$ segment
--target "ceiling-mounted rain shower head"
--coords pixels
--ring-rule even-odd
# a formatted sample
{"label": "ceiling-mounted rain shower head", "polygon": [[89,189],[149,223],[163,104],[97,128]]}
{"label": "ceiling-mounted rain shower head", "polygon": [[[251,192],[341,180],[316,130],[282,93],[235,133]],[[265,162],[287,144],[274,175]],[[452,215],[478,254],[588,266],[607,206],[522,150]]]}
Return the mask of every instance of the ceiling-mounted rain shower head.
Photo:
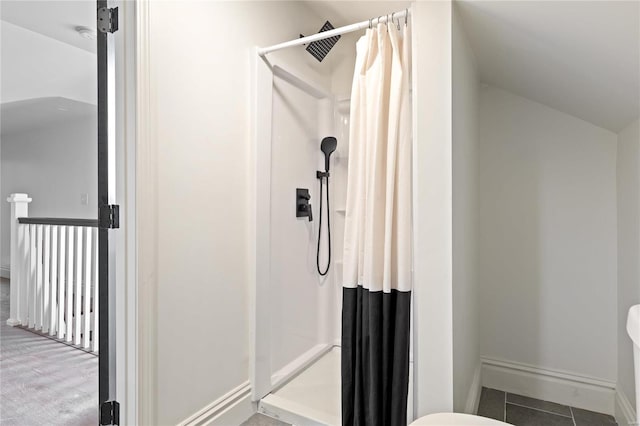
{"label": "ceiling-mounted rain shower head", "polygon": [[[320,62],[324,59],[329,52],[341,37],[340,35],[339,35],[325,39],[312,42],[307,45],[306,50],[315,58]],[[334,29],[333,25],[327,20],[320,30],[319,33],[326,31]],[[301,33],[300,37],[304,37]]]}
{"label": "ceiling-mounted rain shower head", "polygon": [[337,139],[334,137],[324,137],[321,143],[321,150],[325,156],[325,172],[329,172],[329,159],[331,154],[336,150],[337,144]]}

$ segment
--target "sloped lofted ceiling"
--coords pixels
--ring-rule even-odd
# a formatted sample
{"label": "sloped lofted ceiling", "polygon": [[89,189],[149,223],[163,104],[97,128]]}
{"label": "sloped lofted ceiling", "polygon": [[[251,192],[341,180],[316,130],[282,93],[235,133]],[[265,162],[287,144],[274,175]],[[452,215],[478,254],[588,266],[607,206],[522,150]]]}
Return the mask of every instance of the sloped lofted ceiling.
{"label": "sloped lofted ceiling", "polygon": [[78,120],[97,120],[97,107],[94,105],[61,97],[48,97],[46,98],[38,98],[19,101],[2,103],[0,106],[0,115],[2,118],[2,126],[0,130],[0,136],[4,136],[27,131],[39,128],[44,128]]}
{"label": "sloped lofted ceiling", "polygon": [[41,34],[90,52],[96,53],[96,40],[83,38],[76,32],[76,27],[83,26],[96,29],[96,2],[91,0],[1,0],[0,5],[0,19],[13,24]]}
{"label": "sloped lofted ceiling", "polygon": [[477,1],[461,0],[455,5],[475,54],[481,81],[507,90],[615,132],[620,131],[640,115],[640,1]]}

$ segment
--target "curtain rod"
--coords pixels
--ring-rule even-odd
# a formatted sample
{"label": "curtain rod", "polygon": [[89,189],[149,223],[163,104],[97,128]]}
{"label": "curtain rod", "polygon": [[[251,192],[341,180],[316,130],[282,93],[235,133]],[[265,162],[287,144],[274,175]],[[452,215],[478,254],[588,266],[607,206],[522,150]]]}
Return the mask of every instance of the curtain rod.
{"label": "curtain rod", "polygon": [[387,15],[384,15],[364,21],[308,36],[267,47],[258,49],[258,54],[263,57],[267,54],[278,50],[309,43],[320,40],[368,28],[374,24],[385,23],[389,20],[402,19],[406,20],[410,13],[408,8],[407,9]]}

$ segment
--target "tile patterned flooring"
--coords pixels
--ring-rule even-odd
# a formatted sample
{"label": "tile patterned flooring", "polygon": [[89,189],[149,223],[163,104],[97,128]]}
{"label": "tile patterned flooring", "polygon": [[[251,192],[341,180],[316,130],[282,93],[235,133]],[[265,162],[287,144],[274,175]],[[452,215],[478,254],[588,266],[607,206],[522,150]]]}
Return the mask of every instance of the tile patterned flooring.
{"label": "tile patterned flooring", "polygon": [[616,426],[615,419],[609,415],[567,406],[551,402],[536,399],[487,388],[483,388],[478,409],[478,415],[506,422],[518,426]]}

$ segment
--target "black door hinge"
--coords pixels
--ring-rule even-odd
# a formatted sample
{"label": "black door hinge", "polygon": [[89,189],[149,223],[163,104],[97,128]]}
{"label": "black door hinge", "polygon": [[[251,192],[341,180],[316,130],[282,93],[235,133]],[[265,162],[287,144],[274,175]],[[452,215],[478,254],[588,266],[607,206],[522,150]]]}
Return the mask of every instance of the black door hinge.
{"label": "black door hinge", "polygon": [[97,27],[100,32],[107,33],[113,33],[118,30],[118,8],[110,8],[104,7],[97,10]]}
{"label": "black door hinge", "polygon": [[108,401],[101,404],[100,409],[100,425],[119,425],[119,420],[120,404],[116,401]]}
{"label": "black door hinge", "polygon": [[119,228],[119,205],[104,205],[100,206],[99,217],[99,227],[105,229],[114,229]]}

